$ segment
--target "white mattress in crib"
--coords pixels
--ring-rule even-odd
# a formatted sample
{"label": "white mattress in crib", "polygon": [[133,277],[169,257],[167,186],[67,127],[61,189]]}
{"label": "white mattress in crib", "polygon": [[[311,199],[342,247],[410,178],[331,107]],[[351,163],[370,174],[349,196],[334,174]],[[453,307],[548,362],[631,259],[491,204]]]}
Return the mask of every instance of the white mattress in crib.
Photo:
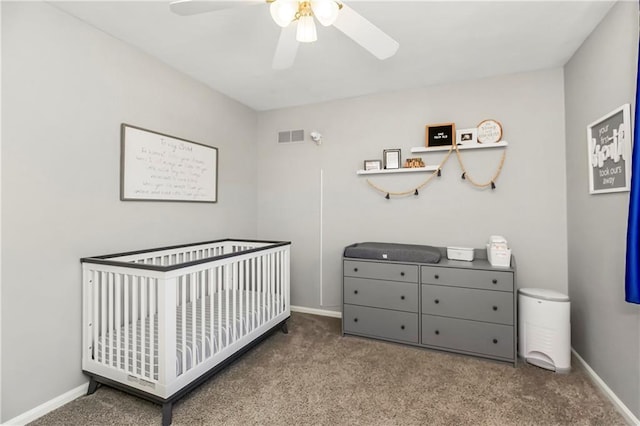
{"label": "white mattress in crib", "polygon": [[[211,321],[211,297],[205,297],[204,340],[202,336],[202,299],[186,303],[183,310],[182,306],[177,306],[176,321],[176,376],[188,370],[235,340],[248,333],[261,324],[258,313],[263,312],[262,307],[267,304],[262,301],[263,294],[251,291],[236,291],[235,304],[235,318],[233,314],[233,296],[231,292],[216,293],[213,299],[213,321]],[[135,324],[135,363],[136,361],[135,374],[149,377],[150,368],[153,367],[153,378],[157,380],[158,370],[158,315],[154,316],[153,362],[150,366],[150,335],[149,318],[145,319],[145,327],[144,350],[142,350],[142,321],[138,320]],[[134,323],[120,328],[120,368],[133,372],[134,348]],[[111,356],[115,359],[117,352],[117,333],[107,332],[105,336],[106,346],[112,345]],[[98,336],[96,357],[102,363],[102,339]],[[193,319],[194,305],[196,316],[195,320],[196,342],[194,346],[192,332],[194,325]],[[129,367],[125,368],[125,350]],[[184,313],[186,320],[183,329],[182,318]],[[227,294],[228,304],[229,320],[227,321]],[[128,344],[125,346],[125,333],[128,337]],[[183,333],[187,335],[183,346]],[[144,373],[141,367],[144,359]],[[112,360],[108,359],[109,364],[113,364]],[[211,337],[213,327],[213,342]]]}

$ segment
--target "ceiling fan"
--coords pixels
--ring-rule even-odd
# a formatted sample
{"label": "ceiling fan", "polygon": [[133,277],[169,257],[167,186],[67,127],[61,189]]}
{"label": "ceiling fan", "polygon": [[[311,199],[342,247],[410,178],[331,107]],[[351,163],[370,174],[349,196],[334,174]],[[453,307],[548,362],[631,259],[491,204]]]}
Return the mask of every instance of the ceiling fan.
{"label": "ceiling fan", "polygon": [[392,38],[340,0],[309,0],[305,1],[293,0],[234,0],[230,1],[204,0],[175,0],[170,2],[170,8],[175,14],[186,16],[246,5],[269,3],[272,18],[282,29],[274,56],[272,65],[274,69],[286,69],[293,65],[297,51],[299,43],[313,42],[317,40],[316,28],[314,17],[323,26],[333,26],[342,32],[379,59],[384,60],[394,55],[399,47],[399,43]]}

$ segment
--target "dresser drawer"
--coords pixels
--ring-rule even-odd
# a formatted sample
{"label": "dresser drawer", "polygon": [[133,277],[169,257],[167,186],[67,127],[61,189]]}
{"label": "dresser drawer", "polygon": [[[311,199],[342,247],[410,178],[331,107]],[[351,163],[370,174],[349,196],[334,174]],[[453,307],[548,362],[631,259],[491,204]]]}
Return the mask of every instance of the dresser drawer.
{"label": "dresser drawer", "polygon": [[368,262],[344,260],[344,276],[397,281],[418,283],[418,265],[396,264],[392,263]]}
{"label": "dresser drawer", "polygon": [[367,279],[362,278],[344,277],[344,293],[343,297],[344,303],[356,305],[375,307],[397,310],[412,312],[418,312],[418,302],[419,300],[417,283],[408,283]]}
{"label": "dresser drawer", "polygon": [[421,282],[424,284],[432,284],[484,289],[513,292],[513,273],[504,271],[480,270],[474,269],[454,268],[421,266]]}
{"label": "dresser drawer", "polygon": [[513,293],[457,287],[429,285],[422,285],[422,313],[427,314],[452,317],[510,325],[514,323]]}
{"label": "dresser drawer", "polygon": [[422,315],[422,344],[448,349],[470,352],[488,356],[505,358],[511,360],[515,358],[513,337],[514,329],[510,326],[477,322],[466,320],[427,315]]}
{"label": "dresser drawer", "polygon": [[418,314],[375,308],[358,306],[345,304],[343,315],[343,328],[345,333],[351,333],[383,338],[414,343],[418,343]]}

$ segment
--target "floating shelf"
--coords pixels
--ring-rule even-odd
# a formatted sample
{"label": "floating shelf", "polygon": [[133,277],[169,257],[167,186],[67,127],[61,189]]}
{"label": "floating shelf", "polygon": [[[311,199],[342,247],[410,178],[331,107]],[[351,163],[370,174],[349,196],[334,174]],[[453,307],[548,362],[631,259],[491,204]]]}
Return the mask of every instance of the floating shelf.
{"label": "floating shelf", "polygon": [[[503,147],[509,146],[507,141],[499,141],[499,142],[488,144],[484,144],[462,145],[458,146],[458,150],[477,149],[485,149]],[[451,146],[443,146],[439,147],[411,147],[411,153],[423,153],[443,151],[449,151],[451,148]]]}
{"label": "floating shelf", "polygon": [[427,172],[432,172],[437,170],[439,166],[428,166],[420,168],[407,168],[393,169],[371,170],[357,170],[357,175],[385,174],[404,173]]}

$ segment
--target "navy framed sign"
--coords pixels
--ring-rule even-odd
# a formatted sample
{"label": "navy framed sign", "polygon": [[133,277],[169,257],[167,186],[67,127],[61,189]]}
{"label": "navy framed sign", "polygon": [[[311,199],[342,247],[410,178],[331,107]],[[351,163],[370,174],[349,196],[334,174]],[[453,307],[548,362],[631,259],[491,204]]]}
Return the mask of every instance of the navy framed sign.
{"label": "navy framed sign", "polygon": [[589,194],[595,194],[626,191],[630,190],[632,144],[632,138],[630,126],[630,104],[625,104],[587,126],[589,185]]}

